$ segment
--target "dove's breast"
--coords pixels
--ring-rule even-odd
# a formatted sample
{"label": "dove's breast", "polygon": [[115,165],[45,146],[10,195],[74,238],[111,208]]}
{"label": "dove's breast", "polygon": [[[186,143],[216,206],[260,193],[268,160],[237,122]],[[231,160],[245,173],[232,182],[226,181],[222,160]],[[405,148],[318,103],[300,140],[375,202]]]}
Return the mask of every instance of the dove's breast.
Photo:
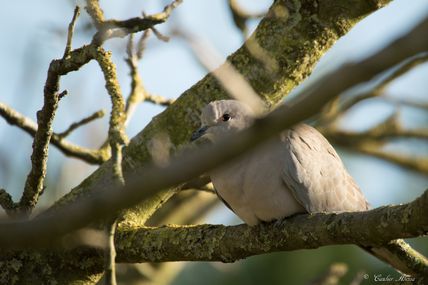
{"label": "dove's breast", "polygon": [[281,177],[281,167],[283,167],[284,159],[285,155],[282,153],[287,150],[281,145],[280,140],[275,140],[258,147],[253,151],[234,161],[212,172],[210,176],[218,194],[244,222],[250,225],[254,225],[264,221],[270,221],[292,215],[298,213],[305,213],[304,209],[297,201],[286,186]]}

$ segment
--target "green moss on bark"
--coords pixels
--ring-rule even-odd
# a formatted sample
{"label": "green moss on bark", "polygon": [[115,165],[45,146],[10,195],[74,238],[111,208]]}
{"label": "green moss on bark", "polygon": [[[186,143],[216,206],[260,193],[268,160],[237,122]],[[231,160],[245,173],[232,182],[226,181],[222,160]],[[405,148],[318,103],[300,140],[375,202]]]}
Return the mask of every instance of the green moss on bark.
{"label": "green moss on bark", "polygon": [[[388,3],[390,1],[378,0],[363,1],[359,0],[336,1],[332,0],[283,0],[275,2],[252,36],[270,57],[278,63],[279,68],[274,70],[268,68],[259,60],[253,57],[247,47],[243,46],[231,55],[228,59],[269,106],[274,106],[310,74],[315,64],[337,39],[351,29],[360,19]],[[187,143],[191,133],[199,124],[199,116],[201,108],[210,101],[227,98],[227,94],[213,76],[207,75],[183,94],[166,110],[153,118],[149,125],[131,140],[130,144],[125,148],[122,165],[125,178],[138,168],[152,159],[146,145],[154,136],[160,133],[167,134],[175,148]],[[57,258],[32,259],[32,266],[22,263],[25,258],[20,256],[11,256],[9,260],[18,260],[8,264],[9,274],[0,273],[1,281],[7,280],[6,284],[21,284],[13,280],[33,276],[42,268],[47,268],[53,273],[46,275],[50,282],[54,282],[60,273],[69,278],[61,278],[61,284],[90,284],[103,269],[96,263],[86,264],[84,255],[79,259],[75,257],[65,258],[58,254]],[[67,195],[58,201],[51,211],[57,207],[87,195],[96,189],[102,189],[112,183],[111,162],[106,162]],[[143,225],[154,211],[174,193],[175,189],[166,189],[125,214],[125,219],[119,226],[124,229]],[[177,230],[177,239],[182,240],[182,234],[194,246],[193,253],[201,251],[206,254],[219,246],[220,238],[226,231],[215,236],[207,235],[208,225],[190,235],[183,231]],[[153,256],[164,250],[163,245],[162,230],[158,239],[148,242],[143,236],[139,237],[139,246]],[[84,47],[71,52],[70,57],[82,58],[80,62],[85,63],[93,58],[91,49]],[[221,260],[230,262],[233,258],[232,253],[222,252]],[[121,246],[126,248],[131,257],[133,250],[122,241]],[[242,236],[254,234],[250,228],[241,232]],[[202,246],[194,241],[203,237],[207,242]],[[269,251],[272,245],[266,240],[264,251]],[[68,71],[77,70],[77,65],[66,66]],[[32,256],[40,256],[33,252],[27,252]],[[129,240],[136,241],[131,236],[125,236]],[[286,232],[282,238],[287,238]],[[314,238],[308,236],[308,241]],[[174,237],[169,241],[174,243]]]}

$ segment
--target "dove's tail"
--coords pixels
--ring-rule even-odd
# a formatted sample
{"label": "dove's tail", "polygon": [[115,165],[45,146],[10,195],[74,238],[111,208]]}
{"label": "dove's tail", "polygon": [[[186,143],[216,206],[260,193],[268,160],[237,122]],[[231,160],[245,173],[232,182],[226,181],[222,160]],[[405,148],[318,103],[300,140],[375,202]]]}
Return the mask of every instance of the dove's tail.
{"label": "dove's tail", "polygon": [[378,258],[383,261],[389,264],[397,270],[404,274],[423,278],[424,280],[428,280],[428,262],[427,258],[412,248],[403,240],[399,239],[400,240],[395,240],[381,247],[362,247],[362,248]]}

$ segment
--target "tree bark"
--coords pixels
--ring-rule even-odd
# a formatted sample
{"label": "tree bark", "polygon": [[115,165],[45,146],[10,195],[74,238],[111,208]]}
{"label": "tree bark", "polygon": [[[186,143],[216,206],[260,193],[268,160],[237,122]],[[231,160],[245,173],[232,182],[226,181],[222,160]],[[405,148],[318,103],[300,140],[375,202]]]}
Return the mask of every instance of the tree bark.
{"label": "tree bark", "polygon": [[[253,57],[245,45],[227,58],[269,106],[274,106],[310,74],[315,64],[321,57],[339,38],[345,34],[361,19],[390,2],[383,0],[348,0],[339,2],[332,0],[313,1],[309,0],[274,1],[275,2],[250,39],[257,42],[274,61],[278,63],[278,69],[273,71]],[[152,119],[148,126],[133,138],[125,150],[122,165],[125,178],[132,174],[134,170],[151,160],[147,144],[157,135],[166,133],[175,148],[187,143],[191,133],[198,125],[200,109],[210,101],[227,98],[227,94],[213,76],[209,74],[184,93],[166,110]],[[76,254],[67,250],[52,252],[31,250],[4,254],[0,262],[0,284],[94,284],[100,275],[100,270],[87,270],[95,265],[102,264],[102,255],[92,248]],[[138,207],[126,212],[124,221],[120,223],[118,232],[143,226],[149,217],[168,199],[175,193],[176,189],[167,189],[141,203]],[[111,162],[108,161],[56,203],[49,211],[75,200],[78,197],[90,195],[91,190],[112,184],[112,176]],[[126,243],[130,236],[119,234],[120,243]],[[118,259],[124,253],[119,253]]]}

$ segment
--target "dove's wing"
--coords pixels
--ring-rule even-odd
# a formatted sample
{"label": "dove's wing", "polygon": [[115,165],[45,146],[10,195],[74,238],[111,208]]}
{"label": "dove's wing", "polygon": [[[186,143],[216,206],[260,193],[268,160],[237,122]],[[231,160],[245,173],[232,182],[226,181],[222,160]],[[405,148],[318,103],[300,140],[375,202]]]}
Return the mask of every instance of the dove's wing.
{"label": "dove's wing", "polygon": [[281,134],[281,141],[286,149],[284,161],[284,168],[282,172],[283,180],[300,204],[310,213],[319,212],[360,211],[368,209],[369,206],[364,196],[352,178],[348,173],[339,157],[334,149],[326,139],[315,129],[307,125],[301,124]]}

